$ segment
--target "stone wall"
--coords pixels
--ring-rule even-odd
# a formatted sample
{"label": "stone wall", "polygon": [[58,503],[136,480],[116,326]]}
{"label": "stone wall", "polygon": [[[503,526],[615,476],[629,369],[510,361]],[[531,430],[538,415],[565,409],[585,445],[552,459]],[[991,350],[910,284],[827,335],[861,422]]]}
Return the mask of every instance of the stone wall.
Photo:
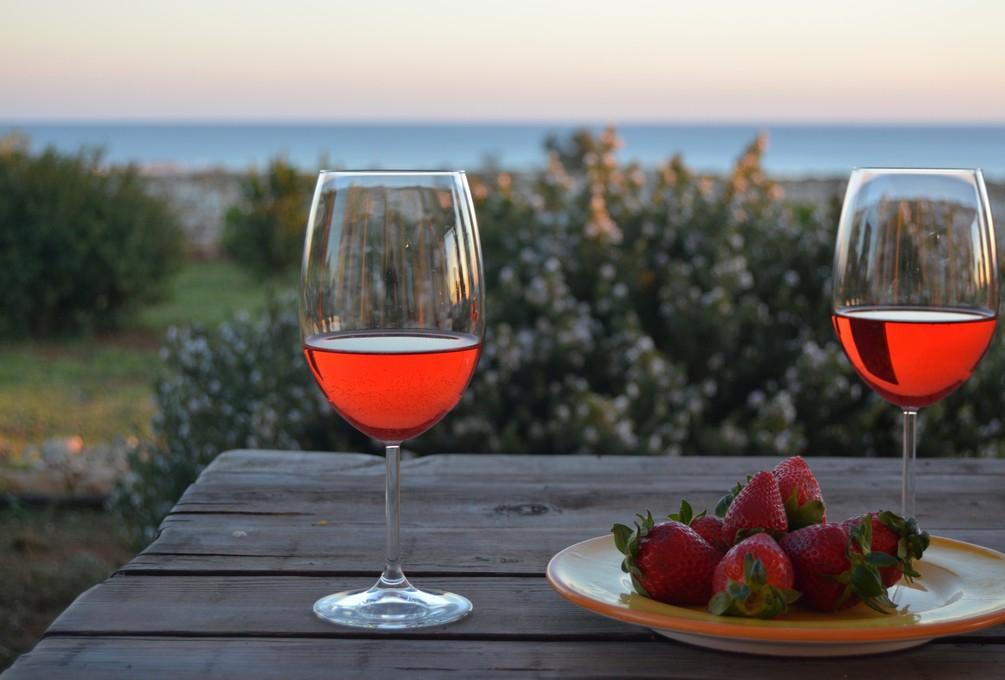
{"label": "stone wall", "polygon": [[240,175],[220,172],[192,173],[164,173],[144,175],[147,187],[151,194],[164,198],[179,217],[186,234],[189,250],[194,256],[207,257],[218,255],[226,210],[240,199]]}

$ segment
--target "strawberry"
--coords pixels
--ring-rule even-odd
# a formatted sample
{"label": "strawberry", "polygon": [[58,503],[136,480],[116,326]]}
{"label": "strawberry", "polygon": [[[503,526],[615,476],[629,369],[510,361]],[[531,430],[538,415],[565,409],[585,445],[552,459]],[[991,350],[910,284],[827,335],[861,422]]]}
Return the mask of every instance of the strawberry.
{"label": "strawberry", "polygon": [[906,520],[891,511],[881,511],[847,519],[842,524],[848,531],[863,522],[867,517],[871,519],[872,538],[870,548],[874,552],[886,553],[896,560],[895,566],[879,568],[884,587],[891,586],[898,582],[903,575],[908,582],[921,575],[913,568],[913,559],[920,559],[929,544],[929,534],[920,530],[915,519]]}
{"label": "strawberry", "polygon": [[727,614],[768,619],[784,613],[788,605],[798,599],[799,592],[792,590],[794,579],[792,564],[787,556],[773,538],[766,534],[758,533],[733,546],[717,566],[713,575],[713,596],[708,605],[710,613],[720,615]]}
{"label": "strawberry", "polygon": [[771,471],[777,481],[790,528],[796,529],[813,524],[826,522],[826,514],[820,486],[805,460],[800,456],[793,456],[782,461]]}
{"label": "strawberry", "polygon": [[676,513],[668,515],[668,519],[675,520],[687,525],[714,547],[724,552],[728,547],[723,539],[722,532],[722,520],[716,517],[708,516],[706,509],[694,516],[692,507],[686,500],[682,500],[680,510]]}
{"label": "strawberry", "polygon": [[711,545],[721,552],[725,552],[729,547],[724,538],[723,533],[723,520],[717,517],[704,515],[693,519],[690,525],[693,530],[700,535]]}
{"label": "strawberry", "polygon": [[775,535],[780,535],[786,532],[788,527],[785,510],[777,483],[771,473],[762,471],[753,476],[730,503],[723,522],[722,533],[727,545],[732,545],[741,539],[757,531],[763,531]]}
{"label": "strawberry", "polygon": [[841,525],[832,523],[813,524],[788,534],[780,541],[781,547],[789,557],[794,568],[796,588],[802,593],[802,601],[814,609],[822,611],[835,611],[852,606],[861,600],[875,610],[886,613],[895,608],[887,595],[878,569],[895,565],[896,561],[885,553],[871,551],[871,523],[862,522],[848,530]]}
{"label": "strawberry", "polygon": [[612,529],[618,550],[626,555],[621,566],[622,570],[630,574],[633,586],[639,594],[664,602],[677,605],[706,604],[711,594],[712,577],[721,554],[692,529],[681,522],[673,521],[656,524],[648,511],[645,516],[639,515],[634,530],[623,524],[615,524]]}

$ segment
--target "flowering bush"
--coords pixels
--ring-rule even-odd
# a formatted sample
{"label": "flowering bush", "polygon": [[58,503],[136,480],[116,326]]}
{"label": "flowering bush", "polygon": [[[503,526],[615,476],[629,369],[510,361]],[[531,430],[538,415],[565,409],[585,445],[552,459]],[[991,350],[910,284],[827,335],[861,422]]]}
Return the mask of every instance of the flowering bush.
{"label": "flowering bush", "polygon": [[[405,446],[420,453],[451,451],[561,453],[899,455],[898,412],[861,384],[842,355],[831,329],[829,281],[837,217],[834,206],[792,206],[761,170],[762,138],[743,151],[730,175],[716,179],[693,174],[678,156],[654,173],[617,162],[618,138],[611,129],[598,137],[580,133],[567,142],[549,141],[547,169],[529,178],[500,173],[472,178],[486,267],[488,331],[478,372],[458,407],[441,423]],[[217,452],[238,446],[358,450],[370,445],[326,406],[300,355],[293,301],[259,319],[224,326],[214,333],[192,330],[174,332],[164,349],[165,371],[156,391],[160,411],[156,425],[168,455],[148,459],[132,479],[141,495],[158,496],[165,477],[178,481],[168,487],[175,496]],[[1003,455],[1002,429],[1005,353],[1000,339],[961,395],[951,397],[923,414],[922,455]],[[141,481],[149,468],[153,485]]]}

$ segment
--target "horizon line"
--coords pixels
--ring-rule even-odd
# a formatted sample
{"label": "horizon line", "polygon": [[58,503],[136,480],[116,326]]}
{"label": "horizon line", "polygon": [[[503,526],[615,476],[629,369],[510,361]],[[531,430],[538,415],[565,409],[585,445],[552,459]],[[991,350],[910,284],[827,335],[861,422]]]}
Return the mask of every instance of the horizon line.
{"label": "horizon line", "polygon": [[628,126],[733,127],[915,127],[1005,127],[1005,119],[934,119],[930,120],[904,119],[751,119],[633,118],[623,119],[597,118],[593,119],[559,118],[346,118],[282,118],[172,117],[166,118],[144,117],[98,117],[76,118],[42,117],[0,118],[0,125],[11,127],[22,125],[174,125],[182,126],[211,125],[255,126],[264,125],[303,125],[388,126],[392,125],[433,126],[480,126],[484,125],[522,127],[527,126],[597,127],[611,125],[615,127]]}

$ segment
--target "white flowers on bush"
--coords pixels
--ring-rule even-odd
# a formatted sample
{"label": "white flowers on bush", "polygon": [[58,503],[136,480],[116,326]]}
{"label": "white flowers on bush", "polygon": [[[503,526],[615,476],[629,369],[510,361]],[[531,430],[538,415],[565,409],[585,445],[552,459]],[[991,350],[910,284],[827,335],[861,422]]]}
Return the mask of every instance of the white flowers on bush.
{"label": "white flowers on bush", "polygon": [[[598,138],[579,133],[566,143],[550,142],[547,169],[537,176],[472,178],[484,250],[488,329],[479,369],[459,405],[440,424],[406,446],[419,453],[464,452],[827,455],[897,455],[896,410],[870,393],[852,373],[832,336],[829,291],[835,216],[820,210],[780,205],[778,191],[760,169],[761,139],[743,152],[732,175],[719,179],[694,175],[677,156],[655,174],[616,163],[617,135],[610,129]],[[310,376],[300,350],[294,300],[282,300],[256,319],[240,318],[213,331],[198,328],[170,329],[160,355],[165,366],[156,390],[158,444],[140,449],[115,504],[150,535],[158,521],[203,466],[222,450],[243,447],[328,450],[377,450],[333,413]],[[967,401],[946,400],[928,411],[922,447],[938,439],[935,428],[952,427],[953,451],[1000,456],[1005,373],[1005,341],[1000,339],[964,391],[983,396]],[[953,407],[954,417],[939,417]]]}

